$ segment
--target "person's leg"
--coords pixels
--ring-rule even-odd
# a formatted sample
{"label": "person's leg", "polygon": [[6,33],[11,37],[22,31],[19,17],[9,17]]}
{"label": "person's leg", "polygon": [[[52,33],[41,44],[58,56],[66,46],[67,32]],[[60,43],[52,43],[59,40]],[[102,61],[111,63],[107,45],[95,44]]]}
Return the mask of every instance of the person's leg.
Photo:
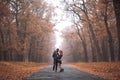
{"label": "person's leg", "polygon": [[54,59],[53,64],[53,72],[55,69],[55,64],[56,64]]}
{"label": "person's leg", "polygon": [[65,70],[61,67],[62,63],[62,60],[60,63],[60,72],[63,72]]}
{"label": "person's leg", "polygon": [[61,64],[59,62],[58,65],[59,69],[61,69]]}
{"label": "person's leg", "polygon": [[55,61],[55,70],[57,73],[57,69],[58,63],[59,62]]}

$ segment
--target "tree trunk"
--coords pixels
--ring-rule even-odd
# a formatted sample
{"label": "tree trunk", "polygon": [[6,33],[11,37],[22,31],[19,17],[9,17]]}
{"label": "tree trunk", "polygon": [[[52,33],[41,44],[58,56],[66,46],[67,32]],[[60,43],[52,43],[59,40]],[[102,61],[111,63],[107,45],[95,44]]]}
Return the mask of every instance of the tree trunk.
{"label": "tree trunk", "polygon": [[24,58],[25,62],[29,62],[28,59],[28,54],[24,54]]}
{"label": "tree trunk", "polygon": [[105,26],[108,36],[108,40],[110,53],[110,57],[112,62],[115,61],[114,48],[113,42],[112,35],[108,26],[108,22],[106,21],[108,21],[107,8],[108,4],[106,0],[105,1],[105,6],[106,4],[105,10],[105,14],[103,15],[104,19]]}
{"label": "tree trunk", "polygon": [[120,0],[113,0],[114,9],[115,11],[116,19],[117,23],[116,21],[117,29],[118,41],[119,42],[118,47],[119,45],[118,52],[118,59],[120,62]]}
{"label": "tree trunk", "polygon": [[83,2],[84,13],[88,22],[89,25],[88,28],[91,34],[91,37],[96,48],[98,56],[97,54],[97,57],[98,61],[102,61],[100,49],[97,41],[96,38],[92,25],[90,18],[89,20],[88,12],[86,7],[85,2],[86,1],[82,0]]}
{"label": "tree trunk", "polygon": [[94,47],[92,39],[90,35],[89,29],[88,31],[89,36],[90,40],[91,45],[90,43],[91,46],[92,56],[92,62],[96,62],[97,60],[96,56],[98,55],[95,54],[96,50],[95,52]]}
{"label": "tree trunk", "polygon": [[97,56],[97,61],[102,61],[100,49],[98,43],[96,39],[95,34],[93,30],[92,25],[93,24],[89,23],[89,27],[88,27],[90,31],[92,39],[94,43],[97,53],[96,58]]}
{"label": "tree trunk", "polygon": [[107,32],[108,36],[108,40],[110,52],[111,60],[112,62],[115,61],[114,49],[113,42],[112,35],[108,27],[107,18],[107,16],[104,16],[105,25]]}
{"label": "tree trunk", "polygon": [[108,63],[109,59],[109,58],[107,50],[107,44],[106,39],[103,38],[101,41],[101,45],[103,57],[103,61],[107,61]]}
{"label": "tree trunk", "polygon": [[4,59],[4,53],[3,49],[5,41],[4,40],[4,36],[2,30],[0,30],[0,34],[1,38],[0,36],[1,40],[1,44],[0,48],[1,47],[0,52],[1,58],[0,56],[2,62]]}
{"label": "tree trunk", "polygon": [[77,30],[77,32],[79,37],[82,42],[82,44],[84,51],[84,58],[85,62],[88,62],[88,56],[87,49],[85,41],[82,37],[79,30],[78,26],[76,24]]}

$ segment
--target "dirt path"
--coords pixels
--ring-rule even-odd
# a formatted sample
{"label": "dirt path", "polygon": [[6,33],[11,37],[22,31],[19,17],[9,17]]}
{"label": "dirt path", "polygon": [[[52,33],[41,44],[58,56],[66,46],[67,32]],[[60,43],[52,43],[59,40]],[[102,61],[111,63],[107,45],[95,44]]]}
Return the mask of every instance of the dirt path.
{"label": "dirt path", "polygon": [[33,74],[29,77],[22,80],[104,80],[102,79],[92,75],[78,70],[66,65],[63,65],[64,71],[65,72],[53,72],[52,70],[52,66],[49,66]]}

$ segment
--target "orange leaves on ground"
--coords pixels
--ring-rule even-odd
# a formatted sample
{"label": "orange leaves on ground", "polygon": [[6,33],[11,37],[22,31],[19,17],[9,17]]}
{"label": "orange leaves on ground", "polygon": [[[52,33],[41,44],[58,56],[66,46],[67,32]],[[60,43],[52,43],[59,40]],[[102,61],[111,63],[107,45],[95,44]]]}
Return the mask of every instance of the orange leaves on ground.
{"label": "orange leaves on ground", "polygon": [[120,73],[119,75],[120,71],[120,62],[114,62],[116,63],[112,62],[113,63],[105,62],[100,62],[98,63],[76,63],[70,64],[71,66],[80,70],[90,73],[103,78],[106,80],[116,80],[120,79]]}
{"label": "orange leaves on ground", "polygon": [[0,62],[0,80],[22,80],[22,78],[26,77],[35,72],[45,67],[46,66],[48,65],[44,63],[35,63],[29,62],[31,63],[19,62]]}

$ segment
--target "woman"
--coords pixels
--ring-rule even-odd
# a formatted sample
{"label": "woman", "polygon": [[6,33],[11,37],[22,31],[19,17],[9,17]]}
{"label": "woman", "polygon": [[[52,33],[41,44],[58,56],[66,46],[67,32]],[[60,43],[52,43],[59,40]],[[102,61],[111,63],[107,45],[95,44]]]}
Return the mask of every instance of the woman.
{"label": "woman", "polygon": [[60,68],[60,72],[63,72],[64,70],[61,66],[62,62],[61,58],[63,57],[63,51],[61,50],[58,52],[60,53],[58,59],[58,67]]}

